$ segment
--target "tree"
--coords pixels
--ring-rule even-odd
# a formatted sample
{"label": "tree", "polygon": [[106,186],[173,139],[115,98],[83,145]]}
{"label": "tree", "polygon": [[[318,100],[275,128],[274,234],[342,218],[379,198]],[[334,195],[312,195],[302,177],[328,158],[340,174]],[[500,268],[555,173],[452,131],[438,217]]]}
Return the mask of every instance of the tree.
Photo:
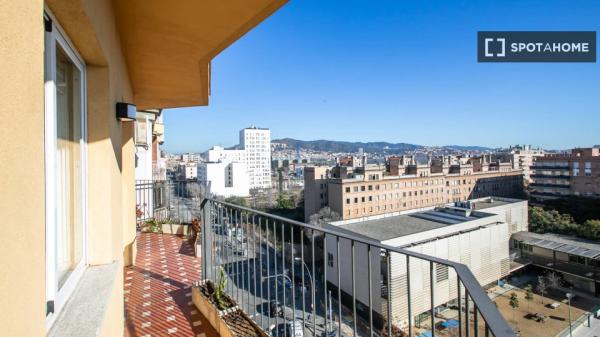
{"label": "tree", "polygon": [[[314,214],[309,217],[309,224],[314,225],[319,227],[323,227],[327,224],[331,222],[340,220],[341,218],[339,214],[328,207],[324,207],[319,210],[319,212]],[[307,235],[313,235],[309,231],[305,231]]]}
{"label": "tree", "polygon": [[246,199],[242,197],[233,196],[225,199],[225,203],[226,202],[240,206],[245,207],[247,207],[247,203]]}
{"label": "tree", "polygon": [[279,194],[276,201],[277,203],[277,207],[281,209],[291,209],[295,208],[295,201],[293,197],[293,196],[287,198],[285,197],[281,194]]}
{"label": "tree", "polygon": [[545,233],[550,232],[562,234],[574,234],[578,227],[572,216],[568,214],[562,214],[555,210],[545,210],[540,207],[530,207],[529,212],[529,227],[530,231],[538,233]]}
{"label": "tree", "polygon": [[544,295],[548,287],[545,277],[542,276],[538,276],[538,282],[536,288],[536,289],[541,295],[542,304],[544,304]]}
{"label": "tree", "polygon": [[557,273],[553,272],[552,272],[546,277],[548,286],[551,288],[557,289],[562,285],[562,281],[560,277]]}
{"label": "tree", "polygon": [[519,300],[517,294],[514,292],[513,291],[510,295],[509,303],[510,307],[513,309],[513,320],[515,323],[516,325],[515,313],[517,308],[519,308]]}
{"label": "tree", "polygon": [[529,312],[530,307],[530,303],[534,298],[532,286],[533,285],[529,284],[525,287],[526,295],[525,293],[525,298],[527,301],[527,311]]}
{"label": "tree", "polygon": [[600,220],[588,220],[583,223],[583,225],[579,226],[577,230],[578,235],[582,237],[594,240],[600,240]]}

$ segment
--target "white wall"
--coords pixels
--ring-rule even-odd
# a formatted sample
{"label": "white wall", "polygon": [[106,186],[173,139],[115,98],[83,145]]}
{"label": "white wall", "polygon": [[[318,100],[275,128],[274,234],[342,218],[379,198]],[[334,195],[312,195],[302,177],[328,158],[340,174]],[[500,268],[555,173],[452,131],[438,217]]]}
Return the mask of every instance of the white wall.
{"label": "white wall", "polygon": [[152,122],[146,114],[139,114],[135,122],[136,123],[145,123],[145,128],[135,127],[135,140],[143,140],[143,144],[147,144],[147,147],[135,145],[135,150],[136,162],[135,169],[135,180],[152,180]]}
{"label": "white wall", "polygon": [[239,163],[235,162],[231,163],[221,162],[215,163],[203,163],[198,166],[198,181],[205,186],[210,187],[210,192],[213,194],[225,197],[234,196],[249,196],[249,184],[246,166],[244,163]]}
{"label": "white wall", "polygon": [[[469,267],[482,286],[504,278],[509,272],[509,236],[508,225],[500,220],[500,215],[491,215],[480,219],[414,234],[382,242],[387,245],[399,247],[427,240],[432,240],[406,249],[464,264]],[[407,323],[407,298],[406,255],[393,253],[391,259],[391,275],[390,290],[392,298],[392,316],[395,323],[401,326]],[[429,309],[430,303],[429,261],[422,261],[412,257],[410,261],[411,289],[411,301],[413,317]],[[355,286],[356,298],[363,303],[368,304],[368,284],[367,245],[355,243]],[[378,249],[372,248],[371,255],[371,286],[373,310],[387,316],[387,303],[381,297],[381,260]],[[340,262],[342,291],[352,294],[351,254],[350,243],[344,239],[340,239]],[[437,306],[456,298],[456,276],[453,271],[448,270],[448,280],[437,283],[435,289],[435,302]],[[334,237],[327,236],[327,251],[334,257],[334,266],[327,269],[327,280],[337,286],[337,263],[336,241]],[[435,239],[442,236],[447,237]]]}
{"label": "white wall", "polygon": [[271,148],[270,144],[271,134],[269,129],[252,128],[246,128],[240,131],[240,145],[246,152],[246,162],[249,174],[250,188],[271,188]]}

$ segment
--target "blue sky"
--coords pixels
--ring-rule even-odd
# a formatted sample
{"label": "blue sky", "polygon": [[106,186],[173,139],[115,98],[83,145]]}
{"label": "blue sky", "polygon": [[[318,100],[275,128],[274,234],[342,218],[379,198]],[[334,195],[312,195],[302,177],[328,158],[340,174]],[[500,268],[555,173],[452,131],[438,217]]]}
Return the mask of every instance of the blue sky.
{"label": "blue sky", "polygon": [[289,137],[306,140],[323,139],[354,141],[383,141],[435,145],[457,144],[461,145],[504,146],[517,143],[538,145],[548,148],[600,145],[600,63],[550,63],[476,63],[476,33],[481,30],[600,30],[600,0],[579,1],[500,1],[292,0],[268,19],[216,57],[212,63],[212,86],[209,106],[165,110],[166,131],[165,149],[170,152],[203,151],[214,145],[236,145],[239,129],[253,124],[271,129],[273,138]]}

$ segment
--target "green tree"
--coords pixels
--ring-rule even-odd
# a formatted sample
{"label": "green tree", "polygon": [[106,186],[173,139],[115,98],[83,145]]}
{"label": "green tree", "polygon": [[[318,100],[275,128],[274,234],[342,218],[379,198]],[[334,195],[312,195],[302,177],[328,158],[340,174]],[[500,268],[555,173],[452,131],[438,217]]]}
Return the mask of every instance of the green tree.
{"label": "green tree", "polygon": [[567,214],[562,214],[555,210],[545,210],[540,207],[530,207],[529,212],[529,227],[530,231],[538,233],[545,233],[549,232],[563,234],[574,234],[577,229],[577,225],[571,215]]}
{"label": "green tree", "polygon": [[277,207],[281,209],[291,209],[295,208],[295,201],[293,197],[286,197],[284,196],[285,195],[279,194],[276,201],[277,201]]}
{"label": "green tree", "polygon": [[529,313],[530,309],[530,303],[534,298],[533,289],[531,284],[528,284],[525,288],[525,298],[527,301],[527,310]]}
{"label": "green tree", "polygon": [[519,308],[519,300],[517,294],[514,292],[513,291],[510,295],[509,304],[510,306],[513,310],[513,320],[515,323],[516,325],[515,313],[517,308]]}
{"label": "green tree", "polygon": [[580,226],[578,228],[577,232],[579,236],[589,239],[596,240],[600,240],[600,220],[587,220]]}
{"label": "green tree", "polygon": [[242,197],[233,196],[225,199],[225,203],[226,202],[240,206],[245,207],[247,207],[247,201],[246,199]]}

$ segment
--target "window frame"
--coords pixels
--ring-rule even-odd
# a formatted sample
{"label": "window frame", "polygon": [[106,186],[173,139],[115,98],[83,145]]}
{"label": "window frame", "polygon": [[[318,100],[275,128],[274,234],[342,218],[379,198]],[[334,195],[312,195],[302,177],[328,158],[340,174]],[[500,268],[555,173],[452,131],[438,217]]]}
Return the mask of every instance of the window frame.
{"label": "window frame", "polygon": [[[87,118],[87,78],[85,63],[55,17],[48,8],[44,8],[43,20],[48,20],[51,27],[51,31],[44,30],[44,117],[45,129],[44,133],[45,179],[45,230],[46,234],[45,243],[45,252],[46,256],[45,271],[46,278],[45,287],[45,294],[47,310],[46,317],[46,328],[48,332],[73,293],[87,266],[88,260],[88,158],[87,145],[88,141]],[[80,71],[81,77],[80,89],[81,95],[80,106],[81,130],[80,148],[81,170],[81,201],[82,245],[81,259],[77,265],[60,288],[57,267],[58,248],[57,241],[58,224],[57,213],[58,202],[57,197],[58,189],[56,178],[58,173],[56,168],[57,126],[56,59],[57,46],[59,46],[76,68]]]}

